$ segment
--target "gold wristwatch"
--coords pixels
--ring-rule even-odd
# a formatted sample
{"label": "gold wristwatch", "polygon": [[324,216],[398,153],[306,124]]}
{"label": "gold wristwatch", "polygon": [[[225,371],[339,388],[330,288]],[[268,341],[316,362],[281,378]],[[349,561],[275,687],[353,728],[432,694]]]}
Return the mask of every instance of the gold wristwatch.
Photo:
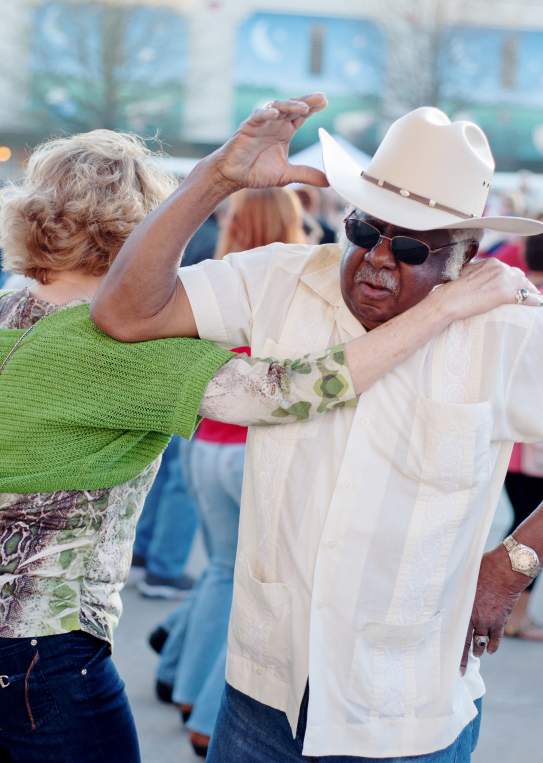
{"label": "gold wristwatch", "polygon": [[536,551],[530,547],[518,542],[511,534],[502,542],[508,553],[513,571],[521,573],[529,577],[534,578],[537,576],[541,568],[541,563],[538,555]]}

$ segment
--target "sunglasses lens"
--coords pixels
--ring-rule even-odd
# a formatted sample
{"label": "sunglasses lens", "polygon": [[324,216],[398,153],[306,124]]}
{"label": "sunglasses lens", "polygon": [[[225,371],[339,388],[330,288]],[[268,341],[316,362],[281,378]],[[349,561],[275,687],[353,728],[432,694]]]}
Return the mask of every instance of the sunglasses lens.
{"label": "sunglasses lens", "polygon": [[380,232],[370,224],[360,220],[349,218],[345,222],[345,229],[348,240],[356,246],[368,250],[372,249],[378,244],[380,236]]}
{"label": "sunglasses lens", "polygon": [[397,260],[406,264],[413,265],[419,265],[425,262],[429,254],[429,247],[425,244],[409,237],[401,236],[395,236],[392,242],[392,251]]}

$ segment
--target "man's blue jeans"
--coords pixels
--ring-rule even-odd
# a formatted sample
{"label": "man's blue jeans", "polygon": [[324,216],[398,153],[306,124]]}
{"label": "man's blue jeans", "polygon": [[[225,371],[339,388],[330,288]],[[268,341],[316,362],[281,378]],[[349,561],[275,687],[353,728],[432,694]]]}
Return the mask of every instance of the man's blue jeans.
{"label": "man's blue jeans", "polygon": [[164,452],[161,465],[153,486],[147,497],[137,528],[134,553],[145,558],[147,572],[164,579],[174,580],[180,576],[189,556],[197,524],[196,508],[192,496],[188,493],[180,457],[180,449],[192,445],[178,437],[174,437]]}
{"label": "man's blue jeans", "polygon": [[296,738],[292,738],[290,727],[285,714],[261,703],[236,690],[227,684],[211,745],[207,758],[207,763],[289,763],[351,763],[358,761],[362,763],[469,763],[478,740],[481,712],[481,699],[476,702],[480,715],[465,728],[455,742],[444,750],[424,755],[381,759],[347,756],[306,757],[301,755],[307,719],[308,692],[307,690],[302,703]]}
{"label": "man's blue jeans", "polygon": [[109,644],[80,631],[36,638],[0,638],[0,761],[17,763],[139,763],[140,757],[136,730],[124,687],[113,663]]}

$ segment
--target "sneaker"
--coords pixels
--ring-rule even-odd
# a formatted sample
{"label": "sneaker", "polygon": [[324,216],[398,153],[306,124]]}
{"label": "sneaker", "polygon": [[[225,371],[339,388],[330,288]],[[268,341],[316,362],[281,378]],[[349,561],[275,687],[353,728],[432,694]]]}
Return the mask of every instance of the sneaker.
{"label": "sneaker", "polygon": [[155,598],[175,600],[180,600],[186,597],[191,590],[194,584],[194,580],[185,574],[175,579],[163,578],[147,572],[146,576],[138,585],[138,589],[141,595],[147,598]]}
{"label": "sneaker", "polygon": [[127,586],[134,587],[145,577],[145,567],[146,563],[144,555],[134,553],[132,557],[131,565],[127,582]]}
{"label": "sneaker", "polygon": [[157,626],[151,633],[148,638],[148,642],[151,647],[157,654],[161,653],[164,645],[168,637],[169,633],[166,629],[161,626]]}
{"label": "sneaker", "polygon": [[164,682],[157,680],[155,684],[155,692],[158,699],[162,702],[168,704],[172,704],[173,702],[172,696],[173,690],[173,686]]}
{"label": "sneaker", "polygon": [[193,704],[183,703],[179,705],[179,708],[183,724],[187,724],[190,718],[193,708]]}
{"label": "sneaker", "polygon": [[190,735],[190,742],[197,757],[206,758],[210,742],[210,736],[196,732],[192,732]]}

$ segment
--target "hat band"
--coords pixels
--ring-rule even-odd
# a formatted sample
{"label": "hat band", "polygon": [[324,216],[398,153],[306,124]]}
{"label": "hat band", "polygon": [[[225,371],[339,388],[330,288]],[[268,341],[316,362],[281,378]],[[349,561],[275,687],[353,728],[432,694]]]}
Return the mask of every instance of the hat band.
{"label": "hat band", "polygon": [[387,181],[373,177],[362,171],[361,176],[363,179],[379,187],[410,199],[425,206],[445,212],[459,217],[465,219],[476,218],[475,214],[468,214],[438,202],[433,199],[416,194],[410,191],[392,184]]}

